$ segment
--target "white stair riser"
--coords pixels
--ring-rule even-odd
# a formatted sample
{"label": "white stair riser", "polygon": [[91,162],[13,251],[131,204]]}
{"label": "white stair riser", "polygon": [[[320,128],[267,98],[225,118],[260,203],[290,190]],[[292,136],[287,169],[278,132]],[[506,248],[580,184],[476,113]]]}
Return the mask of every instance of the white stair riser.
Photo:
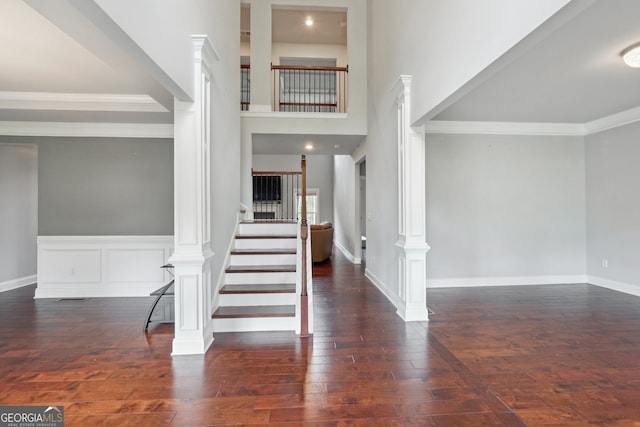
{"label": "white stair riser", "polygon": [[238,229],[238,233],[246,235],[271,235],[278,234],[282,235],[297,234],[298,226],[297,224],[261,223],[245,223],[247,224],[240,223]]}
{"label": "white stair riser", "polygon": [[269,239],[262,238],[264,239],[235,239],[235,248],[238,249],[297,249],[297,240],[293,238]]}
{"label": "white stair riser", "polygon": [[295,305],[296,301],[296,293],[276,293],[272,294],[220,294],[220,306],[257,306],[280,305]]}
{"label": "white stair riser", "polygon": [[251,255],[231,255],[230,260],[230,264],[233,266],[266,265],[296,265],[296,254],[253,254]]}
{"label": "white stair riser", "polygon": [[251,272],[249,273],[225,273],[225,284],[271,284],[296,283],[296,272],[283,272],[255,273]]}
{"label": "white stair riser", "polygon": [[213,326],[214,332],[236,332],[259,331],[295,331],[296,327],[296,322],[295,317],[271,317],[267,318],[241,318],[219,319],[213,319]]}

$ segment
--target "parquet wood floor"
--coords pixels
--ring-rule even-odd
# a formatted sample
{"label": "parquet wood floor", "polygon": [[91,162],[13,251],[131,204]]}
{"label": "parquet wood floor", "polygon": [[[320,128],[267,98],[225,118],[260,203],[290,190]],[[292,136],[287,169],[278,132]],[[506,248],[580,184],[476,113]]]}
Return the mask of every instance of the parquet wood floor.
{"label": "parquet wood floor", "polygon": [[289,333],[218,334],[211,350],[204,356],[171,357],[172,325],[152,324],[147,334],[140,333],[150,298],[89,299],[85,301],[33,300],[33,286],[0,293],[0,405],[64,405],[66,426],[199,426],[203,425],[358,426],[640,426],[640,298],[586,285],[542,286],[428,290],[428,304],[434,312],[430,322],[404,323],[384,296],[363,277],[363,267],[350,264],[337,252],[330,262],[314,266],[315,334],[306,340]]}

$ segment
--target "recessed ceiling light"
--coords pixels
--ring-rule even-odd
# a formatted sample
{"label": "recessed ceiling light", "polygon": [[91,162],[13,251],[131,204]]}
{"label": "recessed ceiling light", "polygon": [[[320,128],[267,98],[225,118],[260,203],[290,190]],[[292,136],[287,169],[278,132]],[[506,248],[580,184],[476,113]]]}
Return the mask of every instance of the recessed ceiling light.
{"label": "recessed ceiling light", "polygon": [[310,27],[312,26],[314,22],[312,18],[309,16],[308,16],[305,21],[305,24]]}
{"label": "recessed ceiling light", "polygon": [[334,147],[334,148],[338,149],[336,148],[340,148],[340,145],[339,144],[335,144]]}
{"label": "recessed ceiling light", "polygon": [[624,61],[628,66],[636,68],[640,68],[640,42],[632,45],[627,48],[621,52],[621,57],[622,55]]}
{"label": "recessed ceiling light", "polygon": [[305,147],[307,150],[311,150],[313,149],[313,145],[311,143],[307,143],[305,146]]}

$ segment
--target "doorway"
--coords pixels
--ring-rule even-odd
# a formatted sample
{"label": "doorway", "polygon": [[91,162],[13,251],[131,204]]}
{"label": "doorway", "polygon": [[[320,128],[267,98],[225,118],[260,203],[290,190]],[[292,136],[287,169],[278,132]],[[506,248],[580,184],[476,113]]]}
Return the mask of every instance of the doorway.
{"label": "doorway", "polygon": [[366,160],[364,157],[356,163],[355,168],[355,209],[355,221],[356,219],[355,229],[356,239],[355,256],[362,264],[366,264],[367,230],[367,209],[366,186]]}

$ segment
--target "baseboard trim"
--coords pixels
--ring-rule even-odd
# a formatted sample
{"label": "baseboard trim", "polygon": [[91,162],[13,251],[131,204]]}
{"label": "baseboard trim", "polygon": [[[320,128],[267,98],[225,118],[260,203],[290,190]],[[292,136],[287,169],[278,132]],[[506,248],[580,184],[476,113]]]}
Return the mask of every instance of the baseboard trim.
{"label": "baseboard trim", "polygon": [[3,282],[0,283],[0,292],[3,292],[29,285],[36,283],[37,279],[37,275],[28,276]]}
{"label": "baseboard trim", "polygon": [[397,310],[399,307],[398,300],[397,298],[380,278],[373,273],[369,268],[365,268],[365,277],[371,281],[374,286],[380,290],[383,294],[394,306]]}
{"label": "baseboard trim", "polygon": [[588,276],[586,281],[590,284],[601,287],[617,291],[636,296],[640,296],[640,286],[599,277],[597,276]]}
{"label": "baseboard trim", "polygon": [[427,279],[426,284],[427,289],[434,288],[474,287],[512,286],[546,285],[557,284],[576,284],[588,282],[588,276],[584,275],[560,275],[556,276],[524,276],[502,277],[455,278]]}
{"label": "baseboard trim", "polygon": [[351,263],[356,264],[361,264],[361,258],[356,257],[348,250],[341,244],[338,241],[334,240],[334,244],[337,249],[339,249],[342,253]]}

